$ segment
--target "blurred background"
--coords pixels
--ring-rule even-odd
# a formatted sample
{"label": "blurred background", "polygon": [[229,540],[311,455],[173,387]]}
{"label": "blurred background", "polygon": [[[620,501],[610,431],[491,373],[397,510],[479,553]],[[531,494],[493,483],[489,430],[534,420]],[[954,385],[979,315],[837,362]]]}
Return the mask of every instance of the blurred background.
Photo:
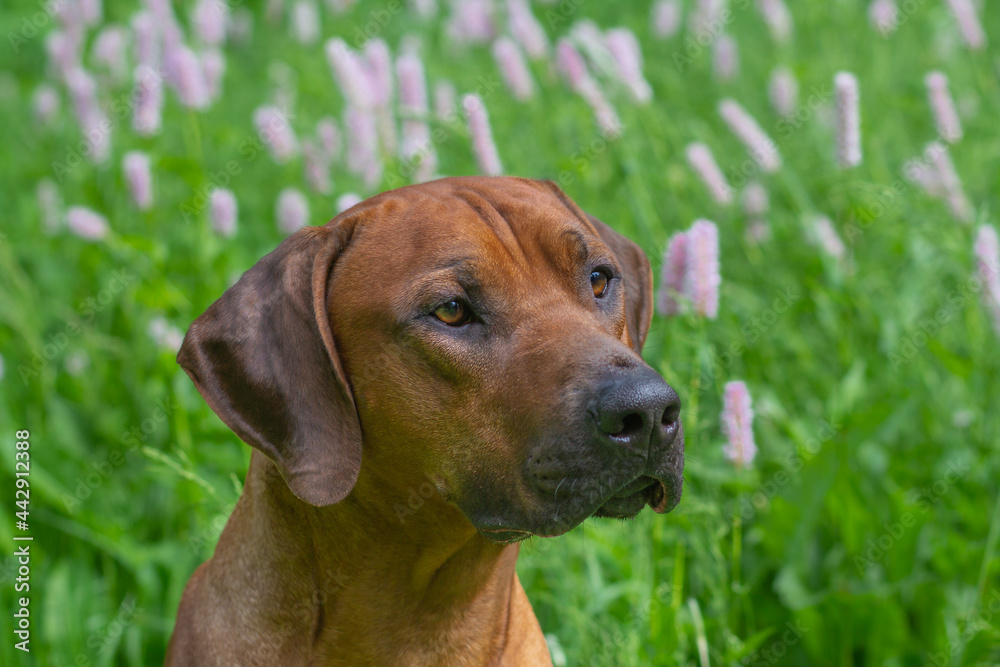
{"label": "blurred background", "polygon": [[[209,557],[244,480],[250,452],[207,407],[174,359],[185,328],[254,262],[303,224],[322,224],[359,198],[435,176],[494,173],[553,179],[582,207],[638,242],[652,260],[661,294],[644,356],[681,393],[687,438],[686,487],[680,507],[665,517],[646,512],[630,523],[593,519],[563,537],[524,544],[517,568],[558,665],[1000,665],[1000,416],[1000,294],[995,229],[1000,198],[1000,15],[992,0],[644,2],[488,0],[196,0],[17,0],[0,6],[0,317],[3,520],[0,524],[2,665],[147,665],[161,663],[183,587],[197,565]],[[32,534],[31,654],[14,649],[15,535]],[[685,276],[676,238],[701,218],[715,224],[720,285],[708,274]],[[15,527],[15,431],[30,430],[30,513],[26,532]],[[698,262],[710,273],[715,250],[709,233]]]}

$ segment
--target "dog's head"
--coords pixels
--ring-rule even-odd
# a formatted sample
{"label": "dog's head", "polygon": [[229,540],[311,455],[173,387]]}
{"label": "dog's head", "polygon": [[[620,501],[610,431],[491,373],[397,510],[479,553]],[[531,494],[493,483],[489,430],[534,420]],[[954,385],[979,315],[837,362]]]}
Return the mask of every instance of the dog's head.
{"label": "dog's head", "polygon": [[317,506],[335,504],[353,491],[361,474],[367,486],[397,500],[427,489],[460,511],[485,537],[498,542],[563,533],[590,516],[632,517],[648,504],[662,514],[680,500],[683,447],[678,396],[639,355],[652,315],[652,277],[648,261],[636,245],[580,209],[552,183],[511,178],[453,178],[395,190],[363,202],[323,226],[301,230],[253,267],[191,326],[178,358],[212,408],[240,437],[272,459],[296,497]]}

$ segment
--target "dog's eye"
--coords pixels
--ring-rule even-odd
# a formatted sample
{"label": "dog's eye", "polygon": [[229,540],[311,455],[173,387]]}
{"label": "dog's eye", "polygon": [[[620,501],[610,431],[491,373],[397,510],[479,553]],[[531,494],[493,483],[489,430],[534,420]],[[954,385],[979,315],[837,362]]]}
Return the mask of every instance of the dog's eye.
{"label": "dog's eye", "polygon": [[590,275],[590,280],[594,296],[597,298],[602,298],[607,291],[610,279],[608,274],[602,270],[595,270]]}
{"label": "dog's eye", "polygon": [[443,304],[433,311],[434,316],[444,323],[450,326],[460,326],[467,323],[470,318],[470,314],[468,306],[463,302],[456,300],[452,300]]}

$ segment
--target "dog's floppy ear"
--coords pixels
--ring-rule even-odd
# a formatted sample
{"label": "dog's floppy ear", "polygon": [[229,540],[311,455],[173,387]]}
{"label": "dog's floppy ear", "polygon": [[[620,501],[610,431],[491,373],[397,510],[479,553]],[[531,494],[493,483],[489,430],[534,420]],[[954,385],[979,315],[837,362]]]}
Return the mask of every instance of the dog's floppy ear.
{"label": "dog's floppy ear", "polygon": [[653,313],[653,277],[650,262],[639,246],[592,215],[587,214],[587,218],[596,229],[602,241],[608,245],[614,252],[624,273],[626,312],[626,323],[633,349],[640,353],[648,332]]}
{"label": "dog's floppy ear", "polygon": [[250,269],[191,325],[177,358],[211,408],[244,441],[267,455],[276,465],[291,491],[299,498],[317,507],[339,502],[350,493],[358,477],[361,461],[361,429],[354,401],[335,347],[327,307],[327,291],[334,261],[351,236],[354,225],[348,220],[335,220],[324,227],[308,227],[296,232]]}

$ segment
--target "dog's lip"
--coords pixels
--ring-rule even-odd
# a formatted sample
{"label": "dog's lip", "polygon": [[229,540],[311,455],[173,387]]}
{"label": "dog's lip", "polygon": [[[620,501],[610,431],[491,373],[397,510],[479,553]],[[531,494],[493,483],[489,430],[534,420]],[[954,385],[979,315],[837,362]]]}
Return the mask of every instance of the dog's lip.
{"label": "dog's lip", "polygon": [[677,500],[671,498],[671,495],[663,482],[659,480],[655,480],[655,484],[651,485],[645,489],[647,503],[653,511],[659,514],[664,514],[668,512],[677,504]]}
{"label": "dog's lip", "polygon": [[642,475],[608,498],[609,500],[618,499],[624,499],[641,494],[650,508],[658,514],[665,514],[672,510],[678,503],[679,499],[671,491],[674,486],[673,482],[668,483],[657,477]]}
{"label": "dog's lip", "polygon": [[612,498],[626,498],[638,492],[644,491],[648,487],[658,482],[648,475],[641,475],[621,488],[610,496]]}

